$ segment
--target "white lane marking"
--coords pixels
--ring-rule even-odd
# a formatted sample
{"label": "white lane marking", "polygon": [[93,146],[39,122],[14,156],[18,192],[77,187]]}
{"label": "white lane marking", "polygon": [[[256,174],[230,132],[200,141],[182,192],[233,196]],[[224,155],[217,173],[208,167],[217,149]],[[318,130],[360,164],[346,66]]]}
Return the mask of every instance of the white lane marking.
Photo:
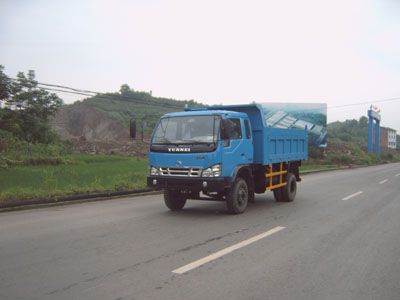
{"label": "white lane marking", "polygon": [[216,259],[232,252],[238,249],[260,240],[273,234],[285,229],[285,227],[278,226],[274,228],[265,232],[243,241],[221,250],[214,253],[205,257],[183,266],[172,271],[174,273],[178,274],[182,274],[205,264]]}
{"label": "white lane marking", "polygon": [[400,176],[400,173],[399,173],[395,175],[396,177]]}
{"label": "white lane marking", "polygon": [[383,184],[389,180],[387,179],[385,179],[381,181],[380,180],[379,184]]}
{"label": "white lane marking", "polygon": [[342,199],[344,201],[348,200],[363,193],[363,191],[359,191],[357,192],[352,194]]}

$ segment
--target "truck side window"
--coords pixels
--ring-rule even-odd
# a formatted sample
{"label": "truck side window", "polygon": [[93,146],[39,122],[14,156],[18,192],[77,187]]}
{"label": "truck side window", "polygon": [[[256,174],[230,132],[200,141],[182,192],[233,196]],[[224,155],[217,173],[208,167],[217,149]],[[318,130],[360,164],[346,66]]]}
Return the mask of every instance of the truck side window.
{"label": "truck side window", "polygon": [[250,139],[251,138],[250,127],[249,122],[248,120],[244,120],[245,129],[246,135],[246,139]]}
{"label": "truck side window", "polygon": [[242,138],[242,134],[241,125],[240,119],[230,119],[230,122],[231,120],[233,126],[231,136],[232,139],[240,139]]}

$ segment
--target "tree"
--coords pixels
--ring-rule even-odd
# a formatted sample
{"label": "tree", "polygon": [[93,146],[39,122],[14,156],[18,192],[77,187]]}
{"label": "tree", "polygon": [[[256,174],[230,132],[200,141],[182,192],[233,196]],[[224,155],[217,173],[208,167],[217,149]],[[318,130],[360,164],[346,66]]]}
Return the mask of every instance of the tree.
{"label": "tree", "polygon": [[9,89],[10,81],[3,71],[4,70],[4,66],[0,65],[0,101],[2,101],[8,98],[9,96]]}
{"label": "tree", "polygon": [[367,117],[363,116],[361,118],[360,116],[359,123],[362,128],[367,127],[368,127],[368,123],[369,121]]}
{"label": "tree", "polygon": [[62,104],[62,100],[55,94],[38,87],[38,83],[35,79],[35,74],[33,70],[28,71],[27,75],[21,72],[17,74],[16,80],[10,80],[3,72],[3,67],[0,70],[0,83],[2,100],[5,105],[1,110],[0,128],[10,132],[15,136],[26,141],[31,142],[49,143],[54,140],[55,135],[52,131],[49,123],[51,118]]}
{"label": "tree", "polygon": [[122,86],[121,84],[120,91],[120,92],[122,96],[126,96],[130,94],[132,92],[128,84],[123,84]]}

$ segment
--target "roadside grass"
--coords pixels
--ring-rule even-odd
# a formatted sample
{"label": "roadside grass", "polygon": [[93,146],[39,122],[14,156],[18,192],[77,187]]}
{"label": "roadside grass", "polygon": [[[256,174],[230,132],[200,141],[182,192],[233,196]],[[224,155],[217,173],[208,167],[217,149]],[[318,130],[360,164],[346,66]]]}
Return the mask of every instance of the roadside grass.
{"label": "roadside grass", "polygon": [[74,194],[78,194],[103,191],[113,191],[120,190],[144,188],[146,183],[147,161],[141,158],[113,155],[80,155],[67,155],[63,157],[68,160],[69,164],[50,165],[13,166],[7,169],[0,169],[0,201],[6,201],[19,200],[28,198],[47,197],[54,197]]}
{"label": "roadside grass", "polygon": [[[28,165],[14,165],[0,170],[0,201],[9,201],[36,198],[55,198],[68,195],[98,192],[123,190],[144,188],[146,186],[147,164],[147,160],[142,158],[132,157],[117,155],[93,155],[73,154],[59,156],[62,160],[62,164]],[[301,166],[300,172],[334,169],[340,166],[336,164],[321,164],[317,162],[311,161]]]}
{"label": "roadside grass", "polygon": [[317,164],[303,164],[300,168],[300,172],[308,171],[325,170],[334,169],[338,168],[338,165],[333,165],[327,164],[329,165]]}

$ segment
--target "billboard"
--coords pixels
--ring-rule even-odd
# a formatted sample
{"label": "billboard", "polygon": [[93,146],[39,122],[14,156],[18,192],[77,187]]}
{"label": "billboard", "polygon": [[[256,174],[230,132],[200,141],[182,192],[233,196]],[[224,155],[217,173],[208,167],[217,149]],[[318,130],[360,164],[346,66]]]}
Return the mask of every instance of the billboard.
{"label": "billboard", "polygon": [[327,146],[327,107],[326,103],[260,103],[263,108],[264,117],[268,127],[283,128],[287,128],[306,129],[309,134],[309,145],[313,145],[322,148]]}

